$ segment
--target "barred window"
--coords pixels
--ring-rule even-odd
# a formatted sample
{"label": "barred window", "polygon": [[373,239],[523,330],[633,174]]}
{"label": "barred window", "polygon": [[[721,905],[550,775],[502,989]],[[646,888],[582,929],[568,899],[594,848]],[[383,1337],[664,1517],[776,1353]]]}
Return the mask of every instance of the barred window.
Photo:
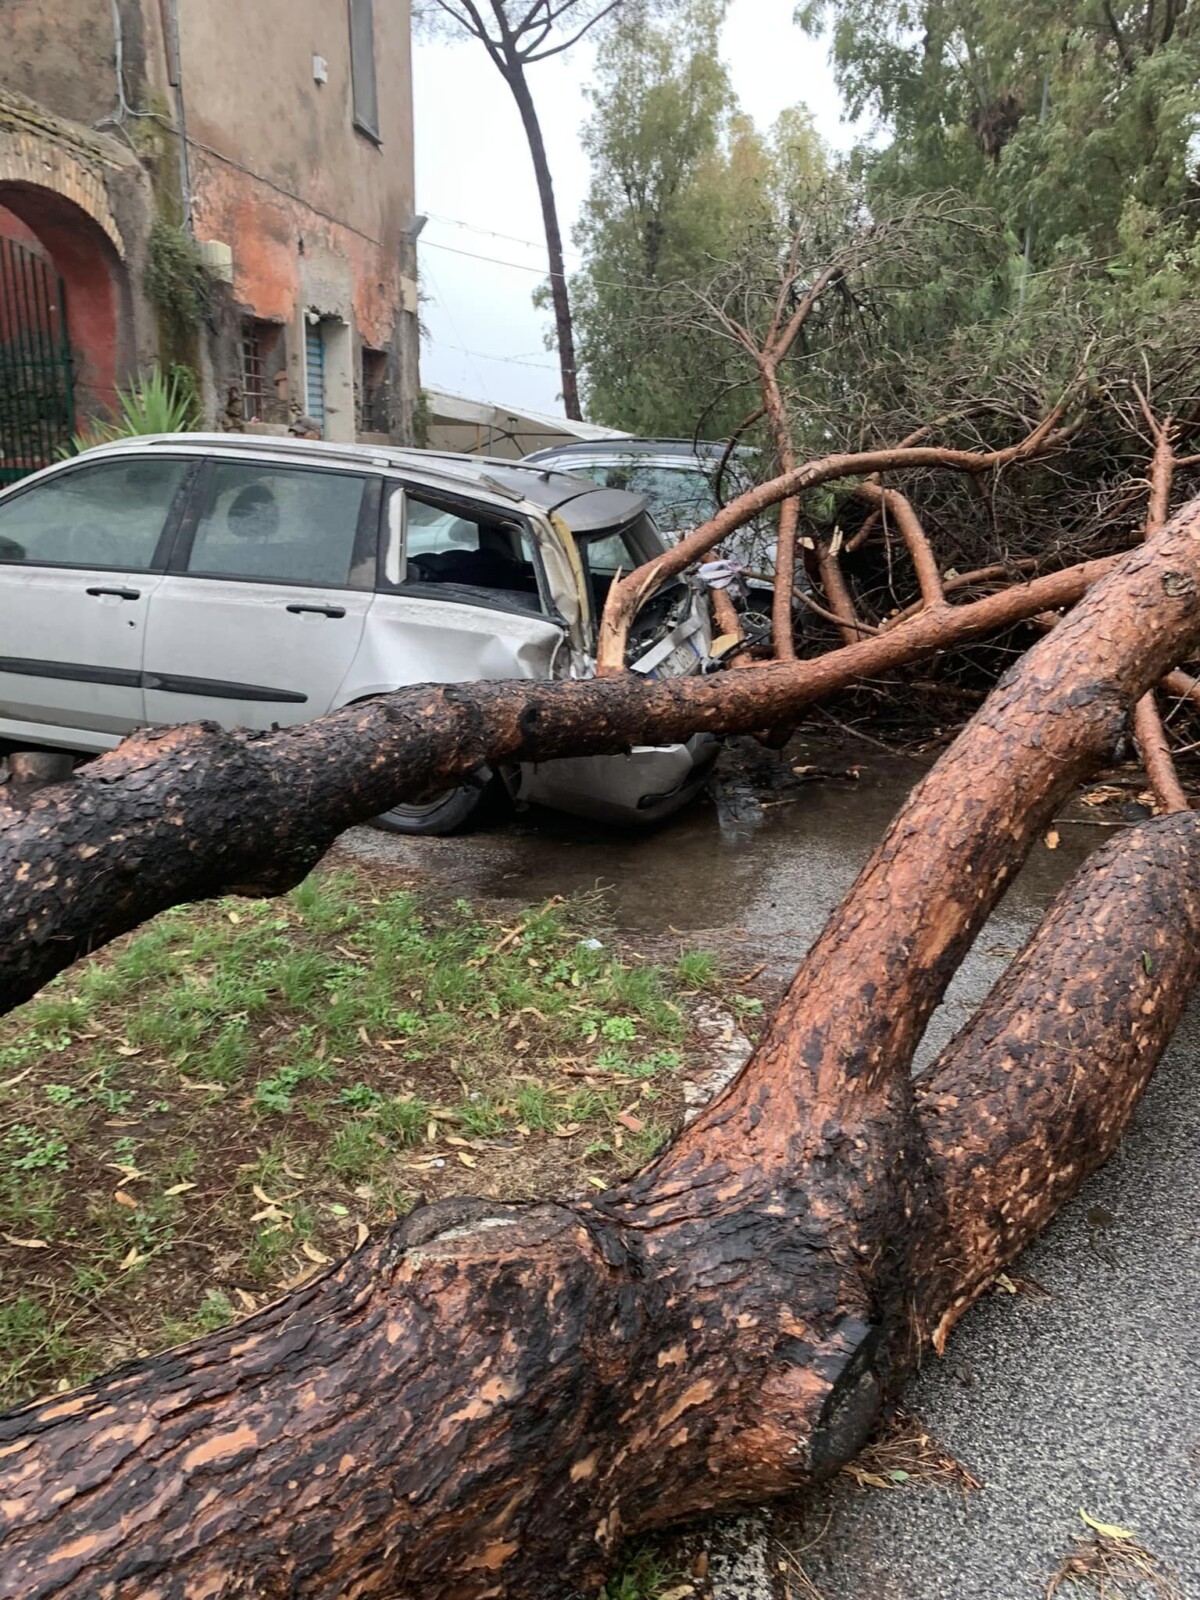
{"label": "barred window", "polygon": [[279,420],[281,405],[275,384],[276,371],[279,365],[279,347],[282,330],[278,324],[253,318],[245,318],[242,329],[242,381],[243,415],[245,420],[268,422]]}
{"label": "barred window", "polygon": [[387,373],[388,352],[364,347],[362,353],[361,408],[363,433],[389,434],[390,430]]}

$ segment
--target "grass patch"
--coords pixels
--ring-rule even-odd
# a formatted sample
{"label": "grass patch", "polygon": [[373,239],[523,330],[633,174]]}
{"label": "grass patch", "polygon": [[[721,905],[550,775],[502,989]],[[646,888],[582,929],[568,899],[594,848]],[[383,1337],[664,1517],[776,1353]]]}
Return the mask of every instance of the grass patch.
{"label": "grass patch", "polygon": [[587,948],[599,910],[595,900],[554,901],[500,921],[463,901],[440,906],[358,869],[317,873],[279,902],[225,900],[171,912],[56,980],[42,995],[0,1023],[0,1405],[76,1381],[119,1360],[221,1327],[348,1252],[367,1232],[385,1227],[417,1197],[466,1193],[519,1198],[609,1185],[656,1154],[679,1122],[689,996],[714,980],[711,958],[689,954],[661,967],[639,959],[606,934],[602,948]]}
{"label": "grass patch", "polygon": [[678,1571],[669,1566],[653,1545],[646,1544],[626,1553],[619,1570],[607,1583],[602,1592],[602,1600],[656,1600],[679,1579]]}

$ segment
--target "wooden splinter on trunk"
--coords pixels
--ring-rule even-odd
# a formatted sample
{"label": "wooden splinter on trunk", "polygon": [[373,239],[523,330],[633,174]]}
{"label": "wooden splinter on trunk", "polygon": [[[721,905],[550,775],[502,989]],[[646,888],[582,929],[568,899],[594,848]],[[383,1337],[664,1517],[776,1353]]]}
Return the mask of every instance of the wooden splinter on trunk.
{"label": "wooden splinter on trunk", "polygon": [[1152,820],[1095,856],[1063,893],[1027,950],[925,1080],[909,1079],[913,1049],[969,944],[1066,793],[1110,754],[1134,703],[1200,635],[1200,506],[1193,505],[1117,567],[1006,679],[911,797],[802,966],[767,1034],[739,1078],[645,1171],[608,1195],[553,1206],[450,1201],[415,1213],[391,1233],[241,1325],[0,1419],[0,1596],[34,1600],[420,1596],[421,1600],[546,1599],[596,1587],[623,1536],[815,1482],[858,1450],[889,1391],[1110,1150],[1173,1028],[1200,965],[1200,820],[1187,813]]}

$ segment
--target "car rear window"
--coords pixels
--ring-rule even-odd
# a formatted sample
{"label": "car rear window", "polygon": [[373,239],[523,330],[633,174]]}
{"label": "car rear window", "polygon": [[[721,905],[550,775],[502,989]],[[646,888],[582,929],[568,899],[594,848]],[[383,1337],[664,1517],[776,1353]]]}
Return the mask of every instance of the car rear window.
{"label": "car rear window", "polygon": [[656,521],[661,528],[673,532],[685,531],[708,519],[718,509],[711,478],[697,466],[686,463],[676,467],[624,459],[619,461],[586,466],[575,470],[604,487],[642,494],[647,497]]}
{"label": "car rear window", "polygon": [[213,463],[186,568],[190,574],[305,586],[371,588],[374,581],[374,540],[369,514],[364,515],[371,478],[354,474],[220,461]]}

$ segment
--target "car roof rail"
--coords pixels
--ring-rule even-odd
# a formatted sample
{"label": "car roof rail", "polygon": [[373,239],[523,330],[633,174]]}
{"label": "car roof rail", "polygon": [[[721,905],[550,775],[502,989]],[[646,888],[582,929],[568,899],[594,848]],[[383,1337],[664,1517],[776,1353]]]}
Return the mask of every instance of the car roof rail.
{"label": "car roof rail", "polygon": [[197,448],[228,453],[279,457],[307,463],[406,470],[461,494],[482,491],[515,505],[531,498],[518,488],[485,469],[492,467],[534,480],[546,479],[546,469],[521,461],[409,449],[404,447],[308,440],[276,435],[198,432],[128,436],[92,447],[86,454],[99,455],[139,448]]}

